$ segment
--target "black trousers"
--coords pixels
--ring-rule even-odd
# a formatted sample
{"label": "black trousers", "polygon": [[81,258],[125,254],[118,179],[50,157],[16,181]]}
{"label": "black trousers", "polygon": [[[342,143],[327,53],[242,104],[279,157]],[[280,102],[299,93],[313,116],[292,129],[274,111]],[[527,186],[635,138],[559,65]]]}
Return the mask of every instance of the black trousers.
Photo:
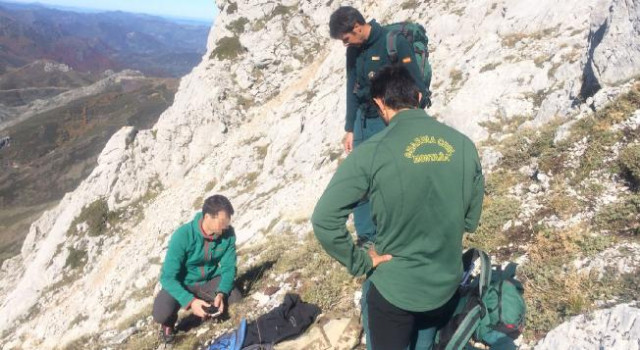
{"label": "black trousers", "polygon": [[[152,314],[155,321],[163,325],[173,327],[177,321],[180,305],[176,299],[171,296],[168,292],[163,289],[158,294],[154,301]],[[186,286],[187,290],[194,294],[196,298],[209,302],[213,302],[215,298],[218,285],[220,281],[220,275],[210,281],[202,285]],[[232,304],[240,300],[242,296],[238,289],[234,287],[231,292],[224,305]]]}
{"label": "black trousers", "polygon": [[379,292],[372,282],[367,296],[369,332],[373,350],[404,350],[411,344],[416,341],[418,330],[433,328],[439,328],[445,325],[455,310],[460,296],[456,293],[449,301],[442,306],[436,309],[424,312],[414,312],[401,309],[388,302]]}

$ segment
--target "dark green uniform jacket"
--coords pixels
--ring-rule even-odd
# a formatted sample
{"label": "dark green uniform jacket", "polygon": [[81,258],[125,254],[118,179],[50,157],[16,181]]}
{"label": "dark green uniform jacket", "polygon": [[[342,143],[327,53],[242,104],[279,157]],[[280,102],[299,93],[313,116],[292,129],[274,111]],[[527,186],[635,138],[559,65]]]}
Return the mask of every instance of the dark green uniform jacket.
{"label": "dark green uniform jacket", "polygon": [[162,287],[184,307],[189,306],[194,297],[185,287],[209,281],[216,276],[222,276],[217,290],[228,295],[232,289],[236,271],[236,251],[235,244],[236,238],[232,226],[224,231],[221,236],[216,239],[211,236],[205,236],[201,230],[202,213],[200,211],[191,222],[183,225],[176,230],[170,240],[168,249],[162,269],[160,280]]}
{"label": "dark green uniform jacket", "polygon": [[[375,73],[384,66],[393,63],[388,56],[386,41],[388,31],[374,20],[368,23],[372,26],[368,40],[360,47],[351,46],[347,48],[346,68],[347,74],[347,106],[345,131],[353,132],[357,109],[362,107],[366,117],[373,118],[379,116],[377,111],[370,101],[370,80]],[[397,38],[398,63],[402,63],[408,68],[423,96],[427,96],[425,86],[415,59],[415,55],[409,42],[400,34]]]}
{"label": "dark green uniform jacket", "polygon": [[[466,136],[428,116],[422,109],[400,111],[385,129],[356,148],[339,167],[316,206],[312,219],[315,235],[327,252],[345,266],[351,274],[356,276],[371,272],[370,278],[383,297],[395,306],[410,311],[425,311],[437,308],[450,299],[458,287],[462,273],[462,233],[475,231],[481,214],[484,188],[484,180],[476,147]],[[345,224],[349,213],[365,194],[369,196],[372,206],[372,216],[378,228],[374,246],[379,254],[392,254],[392,260],[382,264],[372,271],[372,261],[366,252],[355,247]]]}

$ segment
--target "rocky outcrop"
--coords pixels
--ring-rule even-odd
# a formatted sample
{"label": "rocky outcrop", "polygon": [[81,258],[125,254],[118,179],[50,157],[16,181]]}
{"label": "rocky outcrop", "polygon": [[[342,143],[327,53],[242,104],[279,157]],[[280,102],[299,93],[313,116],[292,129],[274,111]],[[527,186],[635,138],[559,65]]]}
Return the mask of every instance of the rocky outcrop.
{"label": "rocky outcrop", "polygon": [[[33,224],[20,256],[5,262],[0,275],[0,326],[6,343],[18,347],[51,348],[99,330],[112,329],[128,317],[134,316],[151,303],[161,263],[171,232],[195,213],[204,197],[218,192],[230,197],[236,209],[234,220],[239,246],[263,240],[265,233],[303,235],[311,230],[308,219],[317,200],[343,155],[340,142],[343,133],[344,97],[344,47],[328,38],[328,17],[337,4],[323,1],[217,1],[220,14],[209,36],[208,50],[199,66],[182,80],[174,103],[151,130],[122,129],[104,149],[92,174],[75,190]],[[481,122],[520,115],[534,116],[537,123],[591,109],[583,104],[574,104],[582,85],[582,76],[588,55],[592,13],[605,6],[602,0],[535,1],[411,2],[384,1],[353,3],[371,17],[386,23],[409,19],[425,23],[431,39],[434,101],[431,113],[480,141],[487,133]],[[76,220],[88,205],[106,200],[109,212],[117,213],[105,236],[82,235],[84,225]],[[636,7],[632,1],[611,1],[616,15]],[[595,56],[609,39],[606,34],[594,52]],[[597,82],[606,87],[613,82],[603,78]],[[639,71],[629,71],[627,80]]]}
{"label": "rocky outcrop", "polygon": [[547,350],[564,349],[568,350],[591,349],[626,350],[635,350],[640,349],[640,314],[640,310],[632,305],[623,304],[610,309],[596,311],[590,315],[583,315],[575,317],[552,330],[534,349],[539,350]]}
{"label": "rocky outcrop", "polygon": [[582,85],[580,91],[580,98],[585,99],[592,96],[602,87],[619,85],[639,76],[640,64],[640,24],[640,4],[632,0],[599,1],[592,12],[589,38],[588,51],[584,68]]}
{"label": "rocky outcrop", "polygon": [[618,274],[635,274],[640,272],[640,263],[637,259],[638,254],[640,254],[640,244],[625,243],[608,249],[596,255],[598,256],[581,259],[574,262],[574,266],[580,271],[584,273],[596,273],[600,278],[607,274],[617,273]]}

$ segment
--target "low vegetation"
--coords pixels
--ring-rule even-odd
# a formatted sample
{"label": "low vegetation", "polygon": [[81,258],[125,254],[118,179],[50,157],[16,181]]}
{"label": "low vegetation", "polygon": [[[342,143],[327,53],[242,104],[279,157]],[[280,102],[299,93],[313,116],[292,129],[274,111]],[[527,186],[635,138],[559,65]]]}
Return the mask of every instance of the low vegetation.
{"label": "low vegetation", "polygon": [[226,28],[231,31],[237,35],[242,34],[245,30],[245,25],[249,23],[249,20],[245,17],[240,17],[229,24]]}
{"label": "low vegetation", "polygon": [[65,268],[75,270],[84,266],[87,262],[87,251],[82,249],[77,249],[72,247],[68,247],[68,255],[65,264]]}
{"label": "low vegetation", "polygon": [[107,232],[108,225],[112,224],[119,217],[117,212],[110,211],[107,203],[105,199],[101,198],[96,200],[83,208],[78,216],[73,221],[67,233],[68,236],[79,235],[78,226],[81,224],[86,224],[86,234],[91,237],[101,236]]}
{"label": "low vegetation", "polygon": [[487,64],[480,69],[479,73],[481,73],[494,70],[496,68],[502,64],[499,62],[493,62]]}
{"label": "low vegetation", "polygon": [[637,190],[640,185],[640,144],[635,144],[630,146],[629,146],[622,150],[619,156],[618,161],[622,174],[629,183],[631,187]]}
{"label": "low vegetation", "polygon": [[216,44],[216,48],[212,51],[210,55],[210,59],[231,60],[235,59],[245,51],[245,48],[241,44],[239,38],[236,36],[232,36],[230,37],[224,37],[219,40]]}
{"label": "low vegetation", "polygon": [[[613,127],[627,121],[640,106],[640,84],[636,84],[629,93],[623,95],[601,110],[577,121],[570,127],[568,135],[560,140],[556,140],[558,128],[564,121],[555,121],[536,129],[525,126],[526,117],[507,120],[501,118],[482,124],[492,134],[481,147],[490,147],[500,152],[502,156],[494,171],[486,175],[486,195],[480,227],[476,233],[465,237],[464,246],[476,246],[487,250],[501,260],[514,260],[522,256],[526,257],[519,271],[519,276],[525,285],[528,316],[525,336],[526,340],[535,340],[571,316],[593,310],[604,301],[622,301],[640,297],[637,287],[640,282],[640,277],[609,271],[598,273],[577,270],[572,263],[576,259],[592,256],[620,243],[631,240],[637,242],[640,231],[640,197],[637,186],[640,167],[640,133],[627,127]],[[611,182],[621,178],[626,186],[614,201],[601,205],[597,204]],[[586,211],[592,212],[583,219],[569,225],[567,220]],[[549,181],[545,184],[540,179],[543,174]],[[543,192],[529,192],[534,187]],[[565,224],[556,225],[557,220]]]}
{"label": "low vegetation", "polygon": [[233,2],[230,2],[226,10],[227,15],[228,14],[232,14],[234,13],[238,10],[238,6],[237,3]]}
{"label": "low vegetation", "polygon": [[552,35],[557,33],[559,29],[559,26],[552,28],[548,28],[538,31],[530,33],[524,33],[522,32],[509,34],[502,37],[502,46],[511,48],[515,47],[517,43],[529,40],[540,40],[551,36]]}

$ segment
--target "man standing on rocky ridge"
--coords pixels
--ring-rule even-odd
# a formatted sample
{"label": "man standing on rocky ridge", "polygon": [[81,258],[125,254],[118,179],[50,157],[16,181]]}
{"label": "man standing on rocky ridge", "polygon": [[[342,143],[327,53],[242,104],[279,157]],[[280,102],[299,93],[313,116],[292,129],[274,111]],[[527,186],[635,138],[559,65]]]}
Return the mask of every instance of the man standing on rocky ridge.
{"label": "man standing on rocky ridge", "polygon": [[[348,6],[339,7],[331,16],[329,25],[331,38],[341,40],[347,48],[346,57],[347,90],[345,132],[343,143],[346,153],[350,153],[353,149],[373,135],[384,129],[385,125],[381,119],[377,110],[371,102],[370,87],[370,81],[381,67],[393,63],[387,49],[387,36],[388,30],[374,20],[367,23],[361,13],[355,8]],[[368,200],[364,199],[354,210],[354,219],[359,245],[366,245],[374,240],[376,228],[371,219],[371,209]],[[414,52],[408,41],[401,35],[396,35],[397,61],[408,68],[423,96],[428,96],[424,82],[421,78],[420,70],[417,64]],[[427,101],[426,97],[421,100],[421,108],[426,107]]]}
{"label": "man standing on rocky ridge", "polygon": [[161,337],[167,344],[173,341],[175,324],[180,307],[192,310],[195,315],[203,319],[226,311],[226,304],[235,302],[241,299],[241,294],[233,285],[236,272],[236,259],[235,234],[230,222],[234,210],[229,200],[221,195],[214,195],[205,200],[201,212],[197,213],[191,222],[183,225],[177,229],[171,237],[159,280],[163,288],[156,297],[153,307],[153,319],[161,325]]}
{"label": "man standing on rocky ridge", "polygon": [[[462,258],[462,237],[464,232],[473,232],[477,227],[481,212],[484,190],[484,179],[476,147],[469,138],[429,116],[419,107],[420,91],[404,66],[389,66],[380,70],[371,81],[371,94],[384,122],[388,127],[357,147],[340,165],[314,210],[312,222],[316,237],[327,252],[347,268],[353,276],[365,275],[370,276],[363,287],[363,313],[368,312],[368,320],[363,319],[363,325],[368,332],[367,346],[375,350],[403,350],[411,345],[420,349],[431,348],[437,327],[447,322],[457,303],[457,291],[463,273]],[[373,218],[378,226],[376,241],[368,252],[356,248],[345,225],[349,212],[365,194],[370,198]]]}

